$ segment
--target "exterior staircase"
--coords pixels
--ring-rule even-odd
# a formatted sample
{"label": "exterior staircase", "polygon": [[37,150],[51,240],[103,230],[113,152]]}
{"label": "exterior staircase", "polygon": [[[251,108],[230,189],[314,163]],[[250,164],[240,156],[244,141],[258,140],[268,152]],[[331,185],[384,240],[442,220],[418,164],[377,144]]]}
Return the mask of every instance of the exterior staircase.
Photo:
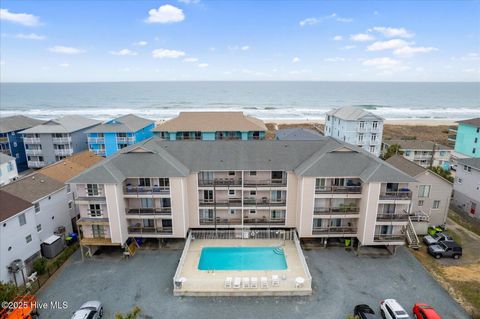
{"label": "exterior staircase", "polygon": [[420,242],[416,233],[411,217],[409,216],[405,231],[406,235],[407,242],[409,246],[410,247],[417,250],[418,249],[420,248]]}

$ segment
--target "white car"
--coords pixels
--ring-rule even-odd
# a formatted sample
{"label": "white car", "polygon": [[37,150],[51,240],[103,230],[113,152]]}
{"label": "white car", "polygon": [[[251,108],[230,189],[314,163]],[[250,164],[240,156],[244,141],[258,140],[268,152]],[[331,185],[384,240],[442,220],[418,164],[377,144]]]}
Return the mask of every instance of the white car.
{"label": "white car", "polygon": [[385,299],[385,300],[381,302],[380,306],[381,312],[382,317],[385,319],[410,319],[410,317],[403,307],[394,299]]}
{"label": "white car", "polygon": [[97,319],[102,318],[103,314],[103,307],[100,301],[89,301],[87,302],[86,302],[81,306],[79,310],[75,311],[71,319]]}

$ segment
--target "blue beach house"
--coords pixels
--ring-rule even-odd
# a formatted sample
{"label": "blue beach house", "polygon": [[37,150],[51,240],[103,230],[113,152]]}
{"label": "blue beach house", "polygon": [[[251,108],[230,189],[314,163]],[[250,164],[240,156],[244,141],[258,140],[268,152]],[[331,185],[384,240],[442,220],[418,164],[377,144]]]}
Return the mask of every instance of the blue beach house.
{"label": "blue beach house", "polygon": [[162,123],[154,129],[154,134],[166,140],[264,140],[267,129],[264,123],[259,119],[245,115],[241,112],[181,112],[177,117]]}
{"label": "blue beach house", "polygon": [[480,158],[480,118],[475,118],[457,122],[458,128],[451,128],[449,132],[454,133],[448,137],[451,142],[455,142],[455,152],[465,155],[469,157]]}
{"label": "blue beach house", "polygon": [[123,148],[149,138],[153,135],[152,131],[155,126],[155,122],[151,120],[139,117],[132,114],[128,114],[98,125],[86,131],[88,139],[88,146],[89,150],[98,155],[107,157],[114,154],[119,150]]}
{"label": "blue beach house", "polygon": [[18,132],[42,124],[44,121],[39,120],[20,115],[4,117],[0,117],[0,152],[16,158],[17,172],[21,172],[28,169],[27,161],[27,157],[25,152],[23,135]]}

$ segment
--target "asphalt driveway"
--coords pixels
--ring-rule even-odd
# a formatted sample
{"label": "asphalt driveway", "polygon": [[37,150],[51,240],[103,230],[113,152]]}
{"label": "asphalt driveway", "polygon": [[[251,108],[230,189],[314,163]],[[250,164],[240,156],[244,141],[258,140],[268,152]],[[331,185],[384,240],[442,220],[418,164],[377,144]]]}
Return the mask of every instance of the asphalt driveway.
{"label": "asphalt driveway", "polygon": [[131,260],[122,260],[119,255],[103,256],[96,260],[81,262],[78,252],[72,256],[65,268],[57,273],[47,285],[43,287],[38,295],[40,301],[67,301],[68,309],[59,310],[47,309],[40,312],[42,318],[69,318],[74,310],[87,300],[101,300],[105,308],[105,318],[114,318],[115,312],[126,312],[137,304],[142,310],[143,318],[196,318],[200,319],[247,318],[302,318],[345,319],[356,304],[366,303],[378,310],[379,301],[385,298],[395,298],[410,312],[413,304],[419,301],[426,302],[435,306],[443,318],[456,319],[470,318],[465,312],[429,274],[411,254],[404,248],[398,250],[395,257],[358,257],[340,248],[330,248],[304,252],[313,278],[314,295],[307,297],[173,297],[172,292],[172,280],[181,251],[177,250],[164,250],[140,251]]}

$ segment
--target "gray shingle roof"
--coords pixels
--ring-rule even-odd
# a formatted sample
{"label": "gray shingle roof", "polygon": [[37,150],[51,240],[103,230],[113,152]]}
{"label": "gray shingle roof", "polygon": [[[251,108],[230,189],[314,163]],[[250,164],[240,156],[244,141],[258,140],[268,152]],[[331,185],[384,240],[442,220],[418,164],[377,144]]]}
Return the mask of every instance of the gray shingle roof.
{"label": "gray shingle roof", "polygon": [[387,162],[393,166],[413,177],[417,176],[422,173],[426,171],[427,169],[407,159],[400,155],[393,155],[393,156],[387,159]]}
{"label": "gray shingle roof", "polygon": [[17,115],[13,116],[5,117],[0,117],[0,133],[4,133],[21,130],[29,128],[43,123],[44,121],[39,120],[31,118],[21,115]]}
{"label": "gray shingle roof", "polygon": [[36,174],[29,175],[23,178],[2,187],[1,190],[6,192],[32,203],[40,199],[61,189],[66,185],[56,180],[44,175],[39,173],[34,173]]}
{"label": "gray shingle roof", "polygon": [[334,117],[340,118],[344,120],[351,120],[349,121],[358,120],[364,118],[364,117],[375,118],[379,120],[384,120],[383,118],[370,112],[366,111],[363,109],[359,107],[344,107],[340,108],[334,109],[328,112],[327,111],[327,115],[336,116]]}
{"label": "gray shingle roof", "polygon": [[480,126],[480,116],[479,118],[475,118],[459,121],[457,123],[465,124],[475,126]]}
{"label": "gray shingle roof", "polygon": [[301,128],[287,128],[285,129],[281,129],[276,132],[276,139],[279,140],[319,140],[322,136],[321,134],[315,131],[309,129]]}
{"label": "gray shingle roof", "polygon": [[295,171],[297,175],[314,177],[321,176],[350,177],[359,176],[366,182],[414,182],[412,178],[383,161],[357,147],[349,145],[328,137],[322,137],[317,141],[164,141],[159,138],[154,138],[128,147],[69,181],[71,183],[118,183],[129,177],[143,177],[160,176],[165,177],[186,176],[193,172],[213,170],[272,170]]}
{"label": "gray shingle roof", "polygon": [[466,158],[464,159],[458,159],[457,162],[458,164],[465,165],[469,166],[475,169],[480,170],[480,158]]}
{"label": "gray shingle roof", "polygon": [[0,190],[0,201],[1,205],[0,214],[0,221],[3,221],[23,211],[24,211],[30,207],[33,207],[31,203],[9,193],[2,190]]}
{"label": "gray shingle roof", "polygon": [[[388,146],[396,144],[400,145],[401,149],[410,150],[421,150],[432,151],[433,147],[435,143],[431,141],[411,140],[385,140],[383,143]],[[436,144],[436,146],[435,150],[451,150],[453,149],[449,147],[441,144]]]}
{"label": "gray shingle roof", "polygon": [[122,133],[135,132],[145,127],[156,122],[145,118],[139,117],[133,114],[129,114],[122,116],[98,125],[97,125],[86,131],[86,133],[102,133],[113,132]]}
{"label": "gray shingle roof", "polygon": [[44,123],[25,130],[20,133],[69,133],[84,129],[98,124],[101,122],[99,121],[87,118],[82,116],[76,115],[69,115],[56,119],[50,120]]}
{"label": "gray shingle roof", "polygon": [[11,161],[16,159],[16,158],[3,153],[0,153],[0,164],[3,164]]}

